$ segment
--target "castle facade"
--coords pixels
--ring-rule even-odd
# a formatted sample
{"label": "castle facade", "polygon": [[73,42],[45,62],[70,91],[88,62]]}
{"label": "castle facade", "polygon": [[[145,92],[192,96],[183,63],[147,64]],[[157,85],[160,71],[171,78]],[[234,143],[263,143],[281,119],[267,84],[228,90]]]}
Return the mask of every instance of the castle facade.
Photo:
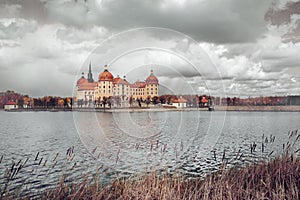
{"label": "castle facade", "polygon": [[158,96],[159,83],[157,77],[153,74],[153,70],[151,70],[150,74],[145,81],[137,81],[132,84],[127,81],[125,76],[122,78],[118,76],[114,77],[112,73],[108,71],[107,65],[104,66],[104,71],[99,74],[97,81],[94,81],[91,69],[91,64],[90,63],[87,79],[82,72],[82,77],[77,81],[76,86],[76,98],[77,102],[84,102],[85,104],[98,103],[108,100],[118,102],[114,105],[122,106],[126,106],[129,100],[143,100],[150,99],[155,96]]}

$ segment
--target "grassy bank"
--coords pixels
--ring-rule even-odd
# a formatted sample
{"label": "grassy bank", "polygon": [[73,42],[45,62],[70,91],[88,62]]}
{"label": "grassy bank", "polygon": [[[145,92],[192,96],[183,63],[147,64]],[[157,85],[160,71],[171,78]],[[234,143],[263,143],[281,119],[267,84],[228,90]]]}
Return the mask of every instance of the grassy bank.
{"label": "grassy bank", "polygon": [[77,184],[66,184],[62,181],[56,189],[42,193],[42,199],[135,199],[212,199],[299,199],[300,185],[300,159],[286,154],[285,156],[257,164],[253,164],[239,169],[235,168],[228,170],[222,170],[207,177],[204,180],[200,178],[189,179],[179,174],[172,175],[165,173],[159,175],[154,172],[152,173],[139,176],[134,176],[130,178],[115,180],[112,184],[104,186],[99,186],[96,179],[92,182],[87,181]]}

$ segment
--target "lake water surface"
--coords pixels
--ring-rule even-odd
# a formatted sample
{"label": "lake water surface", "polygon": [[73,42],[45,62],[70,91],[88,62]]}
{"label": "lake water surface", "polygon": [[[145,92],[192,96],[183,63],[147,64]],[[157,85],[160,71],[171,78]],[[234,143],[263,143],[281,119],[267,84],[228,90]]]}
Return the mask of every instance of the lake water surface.
{"label": "lake water surface", "polygon": [[[8,112],[0,111],[0,156],[2,160],[0,164],[0,182],[2,192],[6,181],[5,175],[9,170],[17,171],[7,186],[8,190],[21,192],[23,194],[31,193],[38,190],[56,185],[64,173],[67,181],[77,180],[87,175],[98,174],[101,182],[106,183],[120,176],[124,176],[145,171],[152,168],[158,169],[162,168],[171,171],[177,169],[191,176],[198,175],[203,175],[218,170],[223,158],[227,161],[229,166],[238,165],[259,160],[262,157],[267,157],[270,152],[274,150],[274,155],[282,152],[283,143],[287,142],[289,138],[288,131],[299,129],[300,114],[296,112],[199,112],[195,111],[187,112],[126,112],[122,113],[78,112]],[[250,146],[254,142],[257,146],[256,150],[251,155]],[[262,141],[265,145],[263,153],[261,147]],[[275,138],[275,142],[270,143],[270,138]],[[20,171],[16,169],[21,166]]]}

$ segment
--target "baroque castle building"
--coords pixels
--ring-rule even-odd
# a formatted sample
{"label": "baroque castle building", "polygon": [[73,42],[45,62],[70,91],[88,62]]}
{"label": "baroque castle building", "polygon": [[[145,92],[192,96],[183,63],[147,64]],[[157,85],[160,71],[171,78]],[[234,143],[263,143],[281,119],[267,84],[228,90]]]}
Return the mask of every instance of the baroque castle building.
{"label": "baroque castle building", "polygon": [[82,77],[77,81],[76,88],[76,96],[77,102],[86,102],[90,103],[95,102],[102,102],[100,101],[111,99],[115,101],[116,100],[124,103],[118,103],[120,106],[124,105],[125,106],[124,102],[128,102],[130,99],[135,100],[140,99],[145,100],[153,97],[158,95],[158,87],[159,83],[157,77],[153,74],[153,70],[151,70],[150,74],[145,81],[137,81],[132,84],[127,81],[125,76],[122,78],[118,76],[114,77],[110,71],[109,73],[107,65],[104,66],[104,71],[100,73],[97,81],[94,82],[91,68],[91,64],[90,62],[88,74],[87,78],[84,77],[84,73],[82,73]]}

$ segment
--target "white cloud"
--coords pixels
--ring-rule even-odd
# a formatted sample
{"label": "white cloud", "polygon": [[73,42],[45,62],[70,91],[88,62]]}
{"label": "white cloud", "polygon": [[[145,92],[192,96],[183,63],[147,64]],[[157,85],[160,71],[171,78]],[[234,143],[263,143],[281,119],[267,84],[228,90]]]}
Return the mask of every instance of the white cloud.
{"label": "white cloud", "polygon": [[28,20],[20,18],[1,18],[0,21],[0,39],[17,39],[22,37],[28,33],[34,32],[36,30],[37,26],[37,25],[36,21],[32,20]]}
{"label": "white cloud", "polygon": [[22,8],[22,6],[18,4],[5,4],[1,5],[0,3],[1,7],[0,5],[0,18],[14,18],[18,16],[19,16],[21,8]]}

